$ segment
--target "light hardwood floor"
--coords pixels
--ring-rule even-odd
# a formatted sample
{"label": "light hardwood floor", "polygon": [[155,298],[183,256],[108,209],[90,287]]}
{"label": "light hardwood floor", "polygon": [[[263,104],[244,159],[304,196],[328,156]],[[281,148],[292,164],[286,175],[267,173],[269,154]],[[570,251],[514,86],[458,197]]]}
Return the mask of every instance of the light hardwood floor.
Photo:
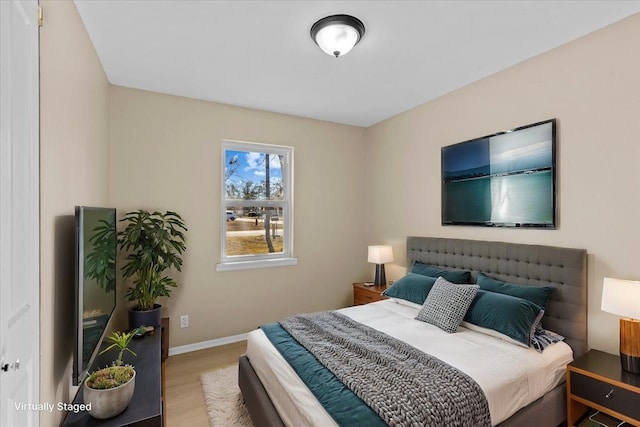
{"label": "light hardwood floor", "polygon": [[166,427],[209,427],[209,424],[202,392],[200,380],[200,374],[233,364],[238,362],[238,358],[246,351],[246,341],[227,345],[169,357],[166,363]]}

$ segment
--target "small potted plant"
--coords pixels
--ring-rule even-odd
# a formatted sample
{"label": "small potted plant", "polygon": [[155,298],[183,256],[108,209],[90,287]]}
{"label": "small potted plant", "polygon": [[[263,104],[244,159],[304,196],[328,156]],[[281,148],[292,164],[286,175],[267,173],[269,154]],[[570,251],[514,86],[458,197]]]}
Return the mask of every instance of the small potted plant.
{"label": "small potted plant", "polygon": [[120,221],[126,224],[124,229],[118,233],[118,247],[127,254],[122,268],[123,278],[132,280],[133,286],[129,287],[126,297],[129,301],[133,301],[137,304],[129,310],[129,327],[133,329],[142,326],[160,327],[160,305],[156,303],[157,298],[164,296],[170,296],[171,290],[178,285],[175,280],[164,273],[173,268],[180,272],[183,262],[181,256],[185,250],[185,233],[187,229],[183,220],[180,215],[172,211],[151,213],[145,210],[136,210],[126,214]]}
{"label": "small potted plant", "polygon": [[113,417],[121,413],[130,403],[135,387],[135,371],[132,366],[123,364],[122,360],[125,350],[136,356],[136,353],[127,347],[136,331],[126,332],[113,332],[108,339],[112,343],[99,354],[102,354],[114,348],[118,349],[118,356],[112,365],[96,371],[90,374],[85,381],[83,393],[84,403],[88,405],[88,413],[95,418],[104,419]]}

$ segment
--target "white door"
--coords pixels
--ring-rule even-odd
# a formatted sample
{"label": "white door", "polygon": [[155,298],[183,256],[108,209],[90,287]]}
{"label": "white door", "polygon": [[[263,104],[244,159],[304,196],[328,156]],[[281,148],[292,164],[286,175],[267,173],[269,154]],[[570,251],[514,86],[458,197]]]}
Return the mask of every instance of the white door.
{"label": "white door", "polygon": [[0,427],[34,427],[39,425],[39,274],[39,62],[38,0],[0,0]]}

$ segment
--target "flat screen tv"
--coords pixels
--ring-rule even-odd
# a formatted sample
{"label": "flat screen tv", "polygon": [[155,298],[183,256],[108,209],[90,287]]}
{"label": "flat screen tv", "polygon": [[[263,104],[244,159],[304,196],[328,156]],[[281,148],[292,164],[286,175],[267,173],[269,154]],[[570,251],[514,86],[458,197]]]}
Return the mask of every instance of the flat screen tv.
{"label": "flat screen tv", "polygon": [[497,227],[556,228],[556,119],[541,122],[443,147],[441,151],[441,169],[442,173],[441,190],[442,225],[467,225]]}
{"label": "flat screen tv", "polygon": [[75,339],[73,371],[73,384],[78,385],[83,381],[91,364],[95,358],[116,305],[116,209],[106,208],[75,206],[75,312],[74,327]]}

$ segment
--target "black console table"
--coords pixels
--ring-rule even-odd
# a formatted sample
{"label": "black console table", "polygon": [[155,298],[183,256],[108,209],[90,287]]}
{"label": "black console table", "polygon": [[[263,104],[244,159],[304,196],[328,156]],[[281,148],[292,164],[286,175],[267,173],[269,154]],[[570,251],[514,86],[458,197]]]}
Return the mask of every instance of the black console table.
{"label": "black console table", "polygon": [[[133,356],[128,351],[124,353],[123,362],[134,366],[136,373],[136,379],[135,390],[131,401],[126,409],[116,417],[104,420],[94,419],[85,410],[75,413],[69,411],[61,427],[90,427],[94,426],[107,427],[135,426],[140,427],[163,427],[163,370],[161,366],[162,356],[162,348],[168,344],[162,342],[163,332],[159,327],[153,335],[148,335],[140,339],[132,340],[130,347],[138,356]],[[90,368],[90,372],[109,365],[117,356],[117,350],[112,350],[98,356]],[[83,385],[82,383],[73,402],[75,404],[83,403]]]}

